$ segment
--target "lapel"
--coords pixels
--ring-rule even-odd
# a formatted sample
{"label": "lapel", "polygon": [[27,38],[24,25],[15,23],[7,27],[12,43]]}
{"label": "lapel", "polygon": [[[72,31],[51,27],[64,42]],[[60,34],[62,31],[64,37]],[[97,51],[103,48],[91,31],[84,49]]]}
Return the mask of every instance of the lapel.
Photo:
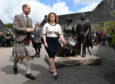
{"label": "lapel", "polygon": [[24,18],[23,14],[21,14],[22,18],[23,22],[24,20],[25,25],[27,25],[25,18]]}
{"label": "lapel", "polygon": [[[27,26],[27,23],[25,18],[22,12],[21,17],[22,15],[22,20],[23,20],[25,25]],[[30,21],[31,21],[29,17],[28,16],[29,24],[30,26]]]}

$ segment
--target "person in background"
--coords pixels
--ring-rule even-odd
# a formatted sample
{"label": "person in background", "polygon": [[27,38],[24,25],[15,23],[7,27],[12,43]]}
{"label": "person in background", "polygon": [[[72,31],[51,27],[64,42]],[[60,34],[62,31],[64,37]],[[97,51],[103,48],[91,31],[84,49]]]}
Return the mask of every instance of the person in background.
{"label": "person in background", "polygon": [[11,47],[14,43],[14,36],[13,32],[10,32],[11,36]]}
{"label": "person in background", "polygon": [[97,33],[98,39],[98,43],[101,44],[101,32],[99,30]]}
{"label": "person in background", "polygon": [[6,38],[6,47],[11,47],[11,39],[12,37],[10,33],[11,32],[7,32],[6,36],[5,40]]}
{"label": "person in background", "polygon": [[4,34],[3,36],[3,32],[0,32],[0,47],[4,47],[5,39]]}
{"label": "person in background", "polygon": [[106,44],[106,33],[103,31],[101,35],[102,43],[103,46],[107,45]]}
{"label": "person in background", "polygon": [[45,47],[49,57],[50,68],[50,72],[53,74],[53,78],[56,79],[58,78],[58,76],[55,66],[55,55],[57,50],[58,44],[58,39],[60,38],[65,46],[66,44],[66,43],[63,37],[63,35],[61,27],[58,23],[58,18],[56,14],[52,12],[50,13],[49,14],[47,18],[47,23],[45,23],[45,24],[42,31],[43,39]]}
{"label": "person in background", "polygon": [[40,53],[41,43],[41,36],[42,38],[41,28],[39,28],[39,23],[37,22],[33,25],[35,25],[34,34],[34,47],[36,51],[36,53],[35,57],[38,57],[36,58],[40,57]]}
{"label": "person in background", "polygon": [[108,33],[106,34],[107,44],[111,43],[110,42],[110,34]]}

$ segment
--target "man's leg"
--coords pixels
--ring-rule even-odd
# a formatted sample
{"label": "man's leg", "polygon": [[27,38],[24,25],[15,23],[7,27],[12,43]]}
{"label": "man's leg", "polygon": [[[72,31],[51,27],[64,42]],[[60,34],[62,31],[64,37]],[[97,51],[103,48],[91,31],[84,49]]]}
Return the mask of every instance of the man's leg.
{"label": "man's leg", "polygon": [[17,58],[16,56],[14,60],[14,64],[13,71],[14,69],[14,74],[18,74],[17,64],[19,60],[18,56]]}
{"label": "man's leg", "polygon": [[40,48],[38,48],[38,51],[40,57]]}
{"label": "man's leg", "polygon": [[36,43],[36,47],[37,51],[36,56],[37,58],[40,57],[40,45],[42,44]]}
{"label": "man's leg", "polygon": [[31,68],[31,59],[27,59],[26,64],[26,74],[30,74]]}
{"label": "man's leg", "polygon": [[37,53],[37,48],[35,47],[36,55]]}
{"label": "man's leg", "polygon": [[37,48],[37,55],[36,56],[37,58],[40,57],[40,48]]}
{"label": "man's leg", "polygon": [[35,80],[35,78],[31,73],[31,63],[32,61],[30,57],[28,60],[27,58],[26,67],[26,78],[28,78],[32,80]]}

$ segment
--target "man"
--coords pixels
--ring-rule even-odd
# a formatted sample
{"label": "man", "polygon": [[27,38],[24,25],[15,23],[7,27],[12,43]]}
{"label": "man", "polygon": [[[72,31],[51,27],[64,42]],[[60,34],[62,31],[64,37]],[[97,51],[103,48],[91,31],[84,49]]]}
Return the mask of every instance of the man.
{"label": "man", "polygon": [[2,31],[1,33],[0,31],[0,47],[4,47],[4,44],[5,38]]}
{"label": "man", "polygon": [[39,23],[36,22],[34,25],[35,25],[34,34],[34,47],[36,51],[36,55],[35,55],[37,58],[40,57],[40,53],[41,43],[41,36],[42,38],[41,29],[39,27]]}
{"label": "man", "polygon": [[11,47],[14,43],[14,36],[13,32],[10,32],[11,36]]}
{"label": "man", "polygon": [[11,36],[10,32],[7,32],[6,37],[6,47],[11,47]]}
{"label": "man", "polygon": [[16,15],[13,22],[13,26],[15,33],[15,41],[13,51],[13,56],[15,57],[14,61],[14,65],[13,70],[14,70],[14,74],[18,74],[18,71],[17,64],[20,59],[24,61],[25,62],[26,60],[26,78],[28,78],[34,80],[35,80],[35,78],[30,72],[31,64],[31,60],[32,56],[36,55],[35,54],[35,51],[33,47],[32,48],[32,43],[30,39],[30,35],[34,30],[32,27],[32,22],[31,18],[28,17],[29,14],[31,10],[29,5],[28,4],[24,4],[22,7],[23,13],[19,15]]}
{"label": "man", "polygon": [[[81,19],[77,25],[77,29],[76,30],[77,30],[78,35],[77,35],[77,41],[78,41],[78,49],[80,54],[81,53],[81,56],[84,57],[86,56],[86,46],[87,48],[90,46],[92,47],[92,40],[91,40],[91,26],[90,26],[90,21],[88,19],[86,19],[86,17],[84,13],[81,14]],[[82,52],[81,52],[82,51]],[[89,51],[90,52],[90,51]],[[90,53],[91,54],[91,53]]]}

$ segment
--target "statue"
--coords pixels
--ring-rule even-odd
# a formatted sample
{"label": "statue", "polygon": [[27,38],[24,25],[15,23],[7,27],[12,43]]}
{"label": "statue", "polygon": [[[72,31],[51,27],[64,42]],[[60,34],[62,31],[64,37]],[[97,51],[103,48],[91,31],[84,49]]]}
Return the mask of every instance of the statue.
{"label": "statue", "polygon": [[90,21],[87,19],[86,20],[86,16],[83,12],[81,15],[81,19],[78,23],[76,28],[77,32],[77,40],[78,44],[77,42],[78,48],[77,48],[79,51],[79,55],[80,53],[82,57],[85,57],[86,55],[86,48],[87,48],[91,56],[91,53],[89,49],[90,46],[93,47],[92,44],[91,31]]}
{"label": "statue", "polygon": [[67,37],[73,37],[74,29],[72,25],[71,26],[72,20],[71,18],[67,18],[67,24],[64,28],[64,36]]}
{"label": "statue", "polygon": [[74,35],[73,36],[74,32],[74,29],[72,25],[71,26],[72,19],[71,18],[67,18],[67,25],[64,26],[63,30],[64,34],[64,38],[67,44],[66,46],[63,46],[63,44],[60,40],[59,43],[60,50],[58,47],[59,52],[58,50],[57,52],[58,56],[65,56],[63,57],[74,56],[75,55],[74,48],[75,50],[74,46],[76,45],[76,41],[73,39]]}

